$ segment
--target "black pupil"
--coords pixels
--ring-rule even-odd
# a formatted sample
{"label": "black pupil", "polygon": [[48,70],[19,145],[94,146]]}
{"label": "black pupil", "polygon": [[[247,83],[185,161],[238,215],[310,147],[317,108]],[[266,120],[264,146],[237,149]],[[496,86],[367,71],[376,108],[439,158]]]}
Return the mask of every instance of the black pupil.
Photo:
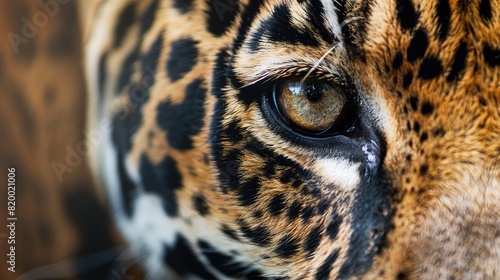
{"label": "black pupil", "polygon": [[308,85],[307,85],[304,90],[307,97],[309,101],[313,102],[318,101],[322,97],[324,90],[324,85],[315,83],[313,83]]}

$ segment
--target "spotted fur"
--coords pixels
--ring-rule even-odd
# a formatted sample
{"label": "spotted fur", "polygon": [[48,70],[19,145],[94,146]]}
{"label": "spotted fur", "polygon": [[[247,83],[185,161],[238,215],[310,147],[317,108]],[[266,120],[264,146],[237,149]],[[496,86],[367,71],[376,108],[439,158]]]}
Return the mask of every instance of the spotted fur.
{"label": "spotted fur", "polygon": [[[500,2],[496,0],[439,0],[423,1],[401,0],[309,0],[226,0],[214,1],[108,0],[95,7],[89,28],[85,59],[90,93],[89,127],[109,127],[109,133],[92,153],[93,167],[107,192],[116,221],[125,237],[134,245],[152,279],[352,279],[495,279],[500,277],[500,61]],[[306,137],[275,116],[269,96],[277,83],[292,78],[326,80],[339,84],[355,108],[353,129],[322,138]]]}

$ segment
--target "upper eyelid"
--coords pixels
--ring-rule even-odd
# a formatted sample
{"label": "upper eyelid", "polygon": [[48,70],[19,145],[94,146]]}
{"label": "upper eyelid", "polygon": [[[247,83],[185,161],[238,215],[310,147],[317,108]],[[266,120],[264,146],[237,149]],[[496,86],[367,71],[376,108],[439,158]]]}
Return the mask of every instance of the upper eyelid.
{"label": "upper eyelid", "polygon": [[[254,79],[242,86],[240,89],[251,86],[256,86],[261,85],[278,80],[304,76],[309,72],[313,65],[306,63],[300,63],[304,65],[285,65],[281,67],[273,68],[265,73],[256,74],[257,78]],[[319,80],[338,81],[342,81],[344,76],[343,71],[334,71],[326,65],[319,65],[311,72],[309,77]]]}

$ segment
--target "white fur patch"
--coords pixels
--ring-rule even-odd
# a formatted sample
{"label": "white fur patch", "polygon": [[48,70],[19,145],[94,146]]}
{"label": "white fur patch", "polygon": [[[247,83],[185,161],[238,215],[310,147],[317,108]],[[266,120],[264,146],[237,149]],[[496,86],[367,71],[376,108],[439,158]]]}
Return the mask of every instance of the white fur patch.
{"label": "white fur patch", "polygon": [[357,187],[360,181],[359,163],[351,163],[347,160],[326,158],[324,159],[317,160],[313,167],[314,172],[322,177],[326,182],[331,183],[340,188],[347,191],[351,190]]}
{"label": "white fur patch", "polygon": [[342,39],[341,28],[338,22],[338,18],[336,13],[337,11],[333,3],[333,1],[329,0],[321,0],[322,3],[324,8],[325,14],[326,19],[331,28],[332,32],[335,36],[337,38],[341,40]]}

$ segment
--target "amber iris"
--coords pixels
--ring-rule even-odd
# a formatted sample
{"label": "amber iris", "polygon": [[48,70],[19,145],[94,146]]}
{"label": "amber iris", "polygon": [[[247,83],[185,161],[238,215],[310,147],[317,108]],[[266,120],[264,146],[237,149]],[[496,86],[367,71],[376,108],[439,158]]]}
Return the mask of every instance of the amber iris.
{"label": "amber iris", "polygon": [[319,82],[310,82],[290,81],[284,83],[281,87],[277,88],[277,104],[282,115],[292,124],[301,130],[316,133],[320,133],[327,130],[334,125],[335,121],[339,118],[346,103],[346,96],[340,87],[329,83]]}

